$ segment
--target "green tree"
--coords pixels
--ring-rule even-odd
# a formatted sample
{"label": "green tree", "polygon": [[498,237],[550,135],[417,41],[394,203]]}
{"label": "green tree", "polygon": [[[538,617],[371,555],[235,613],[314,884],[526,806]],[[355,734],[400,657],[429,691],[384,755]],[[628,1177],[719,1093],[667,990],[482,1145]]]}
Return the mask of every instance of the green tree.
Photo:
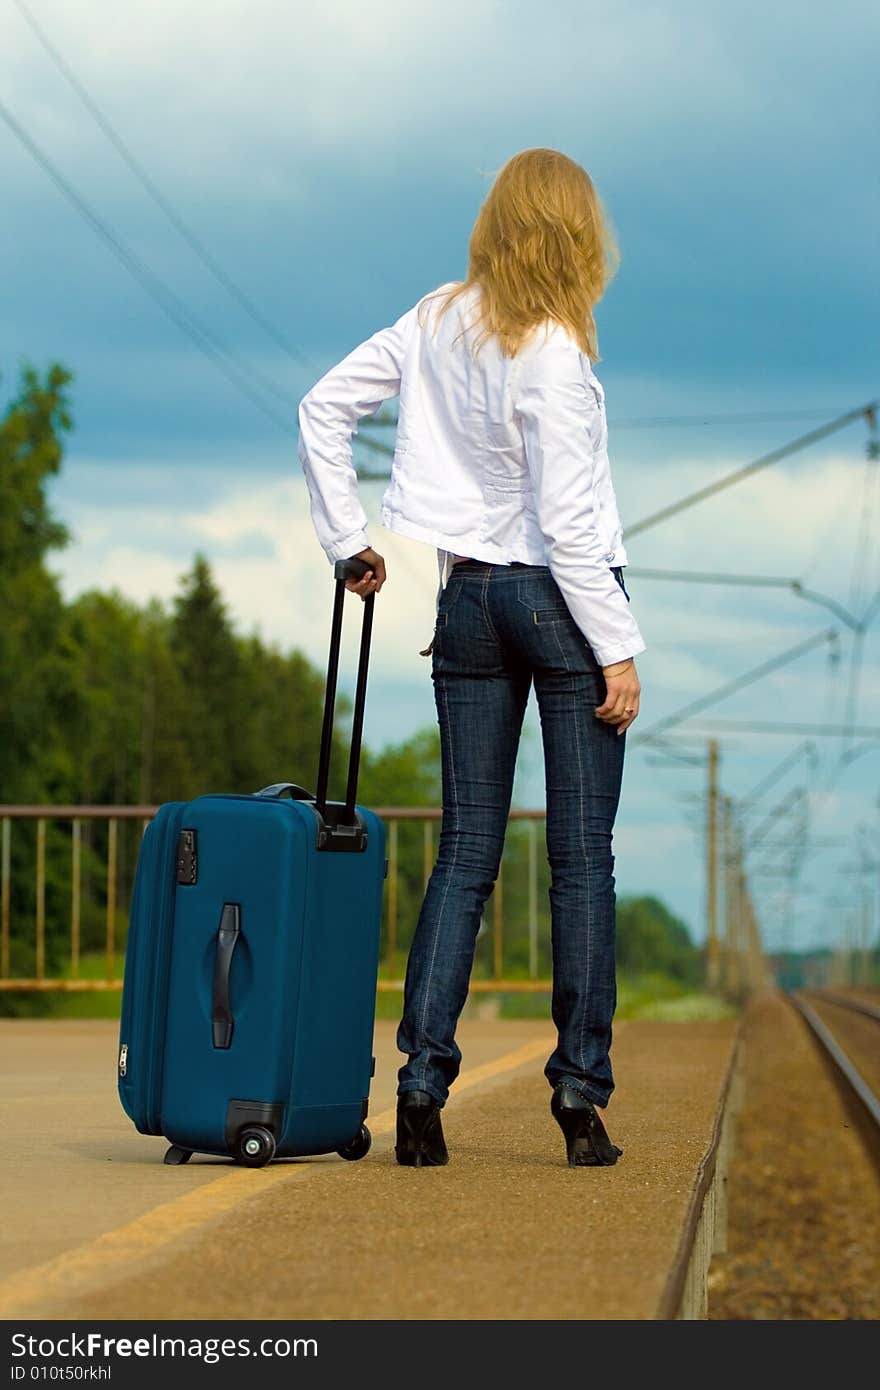
{"label": "green tree", "polygon": [[247,668],[221,594],[214,581],[207,558],[197,554],[192,570],[183,578],[181,593],[174,599],[169,644],[183,686],[183,705],[178,732],[189,748],[192,784],[180,790],[183,797],[209,791],[248,792],[255,760],[249,705],[251,697]]}
{"label": "green tree", "polygon": [[442,789],[439,733],[435,726],[420,731],[401,743],[385,745],[380,751],[374,753],[366,747],[362,748],[357,798],[364,804],[380,806],[398,805],[417,806],[440,806],[442,798]]}
{"label": "green tree", "polygon": [[656,897],[648,895],[621,898],[617,905],[617,962],[620,970],[634,975],[654,972],[666,974],[685,983],[696,984],[701,978],[701,953],[692,941],[686,924],[678,918]]}
{"label": "green tree", "polygon": [[140,614],[140,635],[142,662],[137,700],[140,716],[137,783],[134,799],[141,805],[158,804],[183,797],[183,789],[199,788],[198,770],[189,736],[186,686],[171,643],[171,618],[161,603],[154,598]]}
{"label": "green tree", "polygon": [[144,667],[143,618],[136,604],[114,591],[108,594],[92,591],[80,595],[67,609],[64,626],[65,652],[69,673],[69,701],[64,722],[66,741],[74,761],[70,776],[69,800],[90,804],[123,804],[135,801],[139,773]]}
{"label": "green tree", "polygon": [[[298,650],[285,654],[276,646],[267,646],[256,634],[239,640],[240,659],[246,672],[249,695],[246,708],[241,711],[241,718],[247,725],[247,746],[250,751],[247,790],[252,791],[275,782],[288,781],[302,785],[314,794],[316,784],[323,713],[325,678]],[[340,737],[334,735],[331,763],[331,779],[335,790],[344,751]],[[344,707],[341,699],[338,703],[340,713]]]}
{"label": "green tree", "polygon": [[46,481],[59,471],[63,454],[62,433],[72,428],[65,389],[72,375],[59,365],[51,366],[42,380],[31,367],[23,368],[19,392],[0,421],[0,780],[5,800],[38,799],[52,789],[59,771],[57,761],[61,750],[55,738],[59,699],[63,698],[59,667],[58,635],[64,609],[57,581],[44,566],[47,553],[66,544],[69,533],[54,517],[46,497]]}

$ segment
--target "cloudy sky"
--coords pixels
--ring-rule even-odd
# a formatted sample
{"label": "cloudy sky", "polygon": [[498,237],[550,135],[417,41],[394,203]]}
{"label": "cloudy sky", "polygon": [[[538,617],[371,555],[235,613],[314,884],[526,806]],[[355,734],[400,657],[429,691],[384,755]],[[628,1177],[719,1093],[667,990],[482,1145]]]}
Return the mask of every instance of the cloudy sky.
{"label": "cloudy sky", "polygon": [[[189,1],[26,0],[31,16],[167,202],[238,292],[230,295],[146,193],[27,23],[19,0],[0,4],[3,108],[20,132],[0,121],[1,389],[8,396],[21,362],[61,361],[74,371],[75,430],[53,500],[76,539],[56,564],[67,594],[111,585],[138,599],[171,595],[196,548],[208,553],[237,622],[325,663],[331,570],[314,536],[296,455],[295,406],[320,372],[434,286],[465,273],[467,236],[493,173],[518,148],[560,147],[591,171],[618,233],[622,265],[597,314],[614,478],[625,526],[878,396],[876,6],[840,0],[832,15],[795,3],[526,3],[483,0],[307,6],[270,0]],[[867,425],[863,418],[629,542],[631,599],[649,648],[639,660],[644,705],[633,736],[832,627],[840,634],[669,729],[674,761],[631,738],[615,846],[619,892],[658,892],[702,935],[704,751],[712,720],[880,726],[880,616],[858,647],[844,620],[785,591],[640,578],[639,567],[796,578],[859,617],[880,585],[880,468],[866,463]],[[877,930],[879,868],[864,869],[860,843],[877,844],[879,741],[745,731],[718,724],[724,790],[744,799],[791,754],[793,763],[750,809],[752,892],[770,942],[841,941],[869,890]],[[432,630],[437,558],[429,548],[385,532],[376,521],[383,482],[361,483],[373,543],[386,555],[389,581],[379,598],[365,738],[374,747],[435,720],[429,662],[417,654]],[[514,804],[544,804],[540,731],[533,697],[521,750]],[[28,138],[106,231],[102,239],[21,141]],[[784,872],[807,807],[809,842],[792,897]],[[345,650],[352,672],[358,613],[353,599]],[[782,799],[797,809],[767,828],[762,822]],[[108,235],[140,275],[139,283],[108,248]]]}

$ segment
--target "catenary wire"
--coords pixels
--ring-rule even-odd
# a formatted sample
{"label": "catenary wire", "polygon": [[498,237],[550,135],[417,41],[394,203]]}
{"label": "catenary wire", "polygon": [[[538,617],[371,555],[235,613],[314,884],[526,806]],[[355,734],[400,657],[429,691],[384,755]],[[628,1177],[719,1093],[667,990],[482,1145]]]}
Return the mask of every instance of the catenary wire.
{"label": "catenary wire", "polygon": [[[170,200],[136,157],[23,0],[12,1],[56,67],[77,95],[103,133],[131,172],[177,232],[214,278],[276,346],[297,363],[318,370],[308,356],[293,345],[282,331],[259,308],[192,230]],[[289,393],[261,374],[266,387],[282,400],[289,400]]]}
{"label": "catenary wire", "polygon": [[800,580],[782,577],[712,572],[678,571],[628,566],[628,576],[639,578],[753,587],[787,588],[798,597],[826,608],[840,618],[847,626],[857,631],[861,630],[860,620],[847,610],[835,599],[805,588]]}
{"label": "catenary wire", "polygon": [[667,506],[626,528],[626,536],[630,537],[676,515],[728,487],[838,431],[875,408],[878,402],[871,402],[847,412],[817,429],[755,460]]}
{"label": "catenary wire", "polygon": [[[132,277],[175,325],[226,377],[246,397],[270,420],[290,436],[294,424],[263,398],[230,352],[211,330],[201,323],[185,303],[113,230],[87,202],[33,139],[4,103],[0,100],[0,117],[30,155]],[[361,441],[367,448],[384,455],[394,452],[386,444],[366,438]]]}
{"label": "catenary wire", "polygon": [[177,326],[264,415],[290,435],[293,424],[273,408],[258,393],[223,345],[209,329],[202,325],[185,304],[108,225],[91,207],[37,144],[1,100],[0,117],[35,161],[129,273]]}
{"label": "catenary wire", "polygon": [[689,703],[685,706],[660,720],[642,733],[635,736],[634,741],[640,743],[701,711],[710,705],[756,681],[772,670],[782,667],[815,647],[836,637],[834,629],[826,629],[797,644],[777,657],[770,658],[711,692]]}

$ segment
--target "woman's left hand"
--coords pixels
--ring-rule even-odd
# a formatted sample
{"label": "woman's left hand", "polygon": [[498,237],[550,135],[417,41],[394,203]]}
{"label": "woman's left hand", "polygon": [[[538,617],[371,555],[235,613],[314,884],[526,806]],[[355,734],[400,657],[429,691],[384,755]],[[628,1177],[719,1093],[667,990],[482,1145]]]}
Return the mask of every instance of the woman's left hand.
{"label": "woman's left hand", "polygon": [[345,583],[347,589],[360,595],[363,600],[371,593],[376,593],[380,591],[386,579],[385,563],[383,558],[378,552],[371,548],[367,548],[357,554],[356,558],[362,560],[371,567],[361,580],[347,579]]}
{"label": "woman's left hand", "polygon": [[638,716],[640,703],[640,684],[634,660],[630,658],[624,663],[614,663],[602,669],[606,684],[606,697],[603,703],[594,710],[595,715],[604,721],[617,726],[616,731],[618,735],[623,734]]}

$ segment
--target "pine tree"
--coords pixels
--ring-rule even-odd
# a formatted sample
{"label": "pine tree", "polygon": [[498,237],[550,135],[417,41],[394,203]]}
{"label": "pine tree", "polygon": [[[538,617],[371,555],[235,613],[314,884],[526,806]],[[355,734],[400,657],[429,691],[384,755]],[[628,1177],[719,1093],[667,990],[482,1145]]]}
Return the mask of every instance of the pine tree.
{"label": "pine tree", "polygon": [[198,786],[186,789],[190,795],[211,791],[246,792],[255,790],[250,784],[255,764],[246,667],[220,591],[215,584],[207,559],[199,553],[190,572],[183,578],[182,591],[174,600],[170,636],[171,651],[180,676],[183,698],[178,734],[184,739]]}
{"label": "pine tree", "polygon": [[30,366],[22,371],[20,389],[0,423],[0,780],[5,801],[37,799],[54,785],[62,752],[54,738],[64,694],[57,641],[64,608],[57,581],[44,566],[48,553],[66,544],[69,534],[53,515],[46,496],[46,480],[59,472],[63,453],[62,433],[72,428],[65,391],[72,375],[59,365],[51,366],[42,381]]}

